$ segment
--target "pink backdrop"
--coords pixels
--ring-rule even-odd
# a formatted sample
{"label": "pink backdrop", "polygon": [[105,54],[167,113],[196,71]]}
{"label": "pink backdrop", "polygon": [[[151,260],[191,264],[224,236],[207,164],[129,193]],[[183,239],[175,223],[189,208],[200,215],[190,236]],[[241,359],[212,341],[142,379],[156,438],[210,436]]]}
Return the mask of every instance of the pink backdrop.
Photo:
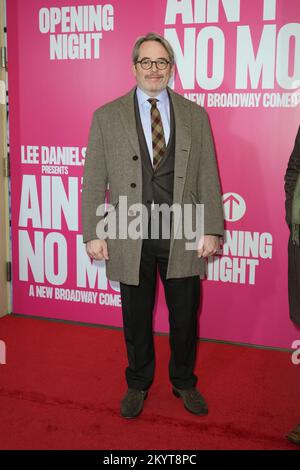
{"label": "pink backdrop", "polygon": [[[200,333],[201,337],[288,348],[300,333],[289,320],[287,290],[287,249],[288,231],[285,225],[283,177],[299,123],[300,47],[300,12],[298,0],[208,1],[208,8],[205,1],[132,0],[103,2],[75,0],[9,0],[7,5],[9,74],[12,205],[13,312],[17,313],[117,326],[122,325],[118,284],[107,281],[103,262],[91,264],[82,244],[80,214],[80,200],[84,155],[92,113],[99,106],[127,92],[134,84],[131,68],[131,50],[136,37],[152,30],[159,32],[171,41],[178,59],[178,67],[174,83],[175,90],[204,105],[209,113],[215,140],[223,192],[227,235],[223,253],[210,263],[208,280],[204,281]],[[102,25],[91,24],[84,32],[72,31],[69,12],[77,12],[62,7],[95,6],[102,5]],[[155,330],[163,332],[168,331],[167,311],[162,286],[161,284],[155,311]],[[72,48],[59,51],[56,45],[66,40],[91,42],[91,58],[83,48],[82,57],[71,59]],[[59,147],[65,147],[71,155],[69,164],[59,163],[57,156]],[[48,23],[51,11],[54,23]]]}

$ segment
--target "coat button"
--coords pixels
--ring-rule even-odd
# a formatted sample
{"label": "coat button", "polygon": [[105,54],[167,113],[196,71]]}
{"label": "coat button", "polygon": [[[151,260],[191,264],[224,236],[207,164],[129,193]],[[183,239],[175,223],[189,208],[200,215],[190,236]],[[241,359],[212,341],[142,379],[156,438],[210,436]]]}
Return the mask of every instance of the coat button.
{"label": "coat button", "polygon": [[138,161],[138,156],[136,155],[131,158],[136,161],[137,159]]}
{"label": "coat button", "polygon": [[135,183],[131,183],[130,187],[131,186],[133,188],[137,187],[136,186],[136,184]]}

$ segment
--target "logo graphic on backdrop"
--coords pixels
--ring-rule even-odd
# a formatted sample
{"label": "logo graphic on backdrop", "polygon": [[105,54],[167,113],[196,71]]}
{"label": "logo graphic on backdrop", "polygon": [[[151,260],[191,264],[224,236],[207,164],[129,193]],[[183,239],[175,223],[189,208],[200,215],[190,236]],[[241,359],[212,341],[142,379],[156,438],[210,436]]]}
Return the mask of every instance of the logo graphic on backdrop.
{"label": "logo graphic on backdrop", "polygon": [[86,59],[99,59],[101,56],[101,44],[105,33],[114,29],[114,7],[110,4],[101,5],[67,6],[60,8],[56,7],[46,8],[41,8],[39,12],[39,30],[42,34],[49,35],[49,48],[51,60]]}
{"label": "logo graphic on backdrop", "polygon": [[[211,256],[207,264],[207,276],[208,280],[244,284],[255,285],[256,273],[261,260],[272,259],[273,238],[271,234],[266,232],[262,233],[238,230],[225,230],[224,243],[222,249],[218,255]],[[243,218],[246,212],[246,203],[243,197],[239,194],[230,192],[223,195],[223,203],[225,220],[229,222],[236,222]]]}
{"label": "logo graphic on backdrop", "polygon": [[234,222],[240,220],[244,215],[246,211],[246,205],[245,201],[239,194],[235,193],[227,193],[223,195],[223,203],[225,220],[230,222]]}

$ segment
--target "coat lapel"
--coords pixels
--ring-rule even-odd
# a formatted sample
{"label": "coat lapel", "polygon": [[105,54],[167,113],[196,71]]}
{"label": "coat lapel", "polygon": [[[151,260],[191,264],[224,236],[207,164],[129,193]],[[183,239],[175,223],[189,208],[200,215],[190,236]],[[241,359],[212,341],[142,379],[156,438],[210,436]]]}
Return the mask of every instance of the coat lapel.
{"label": "coat lapel", "polygon": [[170,89],[168,89],[171,100],[173,104],[175,120],[175,152],[174,175],[174,182],[173,203],[181,203],[186,176],[187,166],[191,145],[191,119],[189,107],[187,105],[184,100]]}
{"label": "coat lapel", "polygon": [[125,135],[127,136],[132,147],[136,155],[140,156],[140,150],[138,137],[137,133],[135,116],[134,105],[134,95],[136,87],[134,87],[130,92],[123,97],[120,101],[121,107],[120,105],[119,111],[122,123],[125,129],[126,133]]}
{"label": "coat lapel", "polygon": [[[186,177],[187,166],[191,145],[191,118],[189,108],[183,99],[175,93],[169,88],[168,89],[169,95],[173,105],[175,120],[175,152],[174,175],[174,183],[173,202],[180,204],[182,201],[183,189]],[[120,100],[120,104],[119,111],[121,120],[132,148],[136,155],[140,156],[140,149],[136,126],[134,106],[134,95],[136,88],[135,86],[133,89]]]}

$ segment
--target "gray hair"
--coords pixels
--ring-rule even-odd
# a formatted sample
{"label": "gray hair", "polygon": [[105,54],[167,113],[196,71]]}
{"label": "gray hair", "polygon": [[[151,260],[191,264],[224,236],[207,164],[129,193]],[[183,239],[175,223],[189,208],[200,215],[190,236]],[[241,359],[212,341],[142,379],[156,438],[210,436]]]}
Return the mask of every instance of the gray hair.
{"label": "gray hair", "polygon": [[175,61],[174,52],[172,47],[168,40],[154,32],[151,32],[144,36],[138,37],[135,43],[132,53],[132,60],[135,65],[137,61],[139,56],[139,51],[140,47],[144,42],[149,41],[155,41],[159,43],[164,47],[168,54],[171,65],[173,65]]}

